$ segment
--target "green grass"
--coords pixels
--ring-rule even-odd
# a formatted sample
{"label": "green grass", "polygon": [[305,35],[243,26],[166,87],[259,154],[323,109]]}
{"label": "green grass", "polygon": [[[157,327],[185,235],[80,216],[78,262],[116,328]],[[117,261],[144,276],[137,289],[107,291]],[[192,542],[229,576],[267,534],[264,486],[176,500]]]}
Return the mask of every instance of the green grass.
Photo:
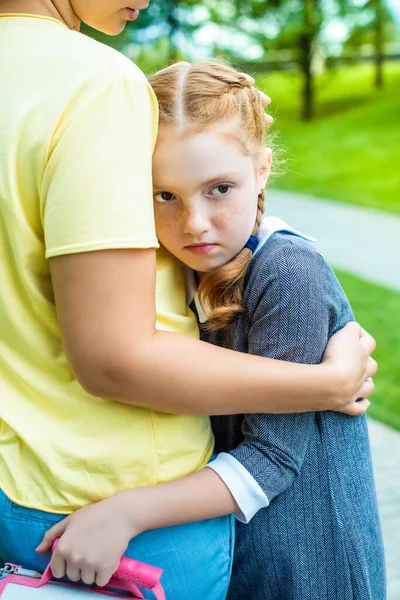
{"label": "green grass", "polygon": [[276,129],[281,130],[280,143],[286,151],[286,174],[275,182],[276,187],[400,214],[400,62],[390,62],[385,67],[385,88],[377,93],[373,88],[373,67],[367,64],[341,68],[335,71],[328,71],[316,79],[317,113],[315,120],[308,123],[299,122],[301,78],[298,74],[273,73],[267,76],[258,76],[258,83],[273,98],[272,111],[276,120]]}
{"label": "green grass", "polygon": [[356,318],[377,340],[377,347],[374,357],[379,362],[379,370],[374,379],[375,383],[375,391],[371,399],[372,403],[369,412],[370,416],[400,430],[400,293],[391,290],[371,283],[342,271],[336,270],[337,275],[352,305]]}

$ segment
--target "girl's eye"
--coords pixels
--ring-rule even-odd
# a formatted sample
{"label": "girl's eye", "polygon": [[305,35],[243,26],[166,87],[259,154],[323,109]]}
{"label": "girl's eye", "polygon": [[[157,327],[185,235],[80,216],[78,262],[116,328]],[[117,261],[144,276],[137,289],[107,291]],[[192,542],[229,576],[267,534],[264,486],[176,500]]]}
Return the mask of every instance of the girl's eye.
{"label": "girl's eye", "polygon": [[154,195],[155,200],[159,203],[166,203],[171,201],[175,199],[175,197],[172,193],[165,191],[158,193]]}
{"label": "girl's eye", "polygon": [[216,196],[223,196],[229,193],[232,188],[233,187],[229,184],[220,184],[211,189],[211,195]]}

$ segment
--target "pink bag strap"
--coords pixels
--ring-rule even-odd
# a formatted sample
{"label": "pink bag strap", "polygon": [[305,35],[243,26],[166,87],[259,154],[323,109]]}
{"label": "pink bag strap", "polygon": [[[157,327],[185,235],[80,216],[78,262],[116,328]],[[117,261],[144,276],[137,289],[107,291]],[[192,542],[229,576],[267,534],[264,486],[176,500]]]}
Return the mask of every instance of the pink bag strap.
{"label": "pink bag strap", "polygon": [[157,567],[132,559],[123,556],[116,571],[106,587],[130,591],[134,590],[134,593],[139,594],[138,598],[144,598],[137,586],[151,590],[157,600],[165,600],[165,595],[160,580],[164,570]]}
{"label": "pink bag strap", "polygon": [[[118,568],[109,582],[106,587],[94,587],[90,590],[100,594],[104,593],[104,591],[112,589],[130,592],[133,598],[144,599],[143,595],[140,591],[138,587],[139,586],[145,589],[151,590],[157,600],[166,600],[164,591],[160,581],[163,571],[162,569],[147,564],[127,557],[122,557]],[[52,576],[50,563],[39,581],[33,582],[33,587],[41,587],[50,581]]]}

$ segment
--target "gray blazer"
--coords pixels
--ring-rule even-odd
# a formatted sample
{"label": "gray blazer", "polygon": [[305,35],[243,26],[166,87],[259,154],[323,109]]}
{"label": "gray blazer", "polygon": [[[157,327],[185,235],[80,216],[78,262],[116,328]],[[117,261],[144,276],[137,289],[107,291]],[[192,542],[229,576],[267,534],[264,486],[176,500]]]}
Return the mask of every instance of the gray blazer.
{"label": "gray blazer", "polygon": [[[212,418],[217,451],[229,451],[252,475],[268,497],[271,505],[259,511],[247,525],[237,522],[234,564],[228,600],[385,600],[384,556],[365,416],[354,418],[331,412],[279,415],[255,414]],[[222,331],[202,334],[202,339],[219,346],[257,355],[301,363],[320,363],[328,339],[354,317],[348,301],[332,270],[309,242],[288,233],[275,233],[253,258],[246,276],[244,298],[246,312],[234,323]]]}

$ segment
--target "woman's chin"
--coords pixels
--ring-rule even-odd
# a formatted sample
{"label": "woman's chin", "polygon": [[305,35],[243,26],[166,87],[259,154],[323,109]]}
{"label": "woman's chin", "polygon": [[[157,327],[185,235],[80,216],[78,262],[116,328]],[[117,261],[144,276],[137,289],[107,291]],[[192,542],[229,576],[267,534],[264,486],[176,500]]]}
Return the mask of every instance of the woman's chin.
{"label": "woman's chin", "polygon": [[125,28],[127,23],[127,19],[116,19],[112,22],[102,23],[93,23],[87,22],[86,24],[98,31],[107,35],[111,37],[114,37],[118,35],[123,32]]}

